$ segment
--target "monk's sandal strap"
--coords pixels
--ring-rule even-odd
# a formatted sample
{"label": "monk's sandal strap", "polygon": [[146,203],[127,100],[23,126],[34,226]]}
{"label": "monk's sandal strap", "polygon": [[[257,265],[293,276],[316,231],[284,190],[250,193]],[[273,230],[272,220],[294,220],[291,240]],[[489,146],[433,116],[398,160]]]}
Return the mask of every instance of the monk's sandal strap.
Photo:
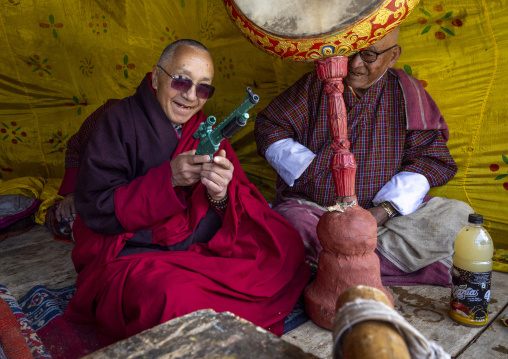
{"label": "monk's sandal strap", "polygon": [[212,207],[220,211],[224,211],[226,210],[229,198],[229,196],[226,192],[226,196],[222,199],[220,200],[216,200],[212,198],[210,194],[206,191],[205,194],[207,199]]}

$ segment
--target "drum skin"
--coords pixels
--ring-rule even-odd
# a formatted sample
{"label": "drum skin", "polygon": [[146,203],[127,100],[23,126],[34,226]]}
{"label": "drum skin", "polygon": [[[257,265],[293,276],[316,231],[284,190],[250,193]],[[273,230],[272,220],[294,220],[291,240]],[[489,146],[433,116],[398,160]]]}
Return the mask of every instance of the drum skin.
{"label": "drum skin", "polygon": [[258,24],[253,23],[239,8],[234,0],[223,0],[229,16],[245,37],[256,46],[271,55],[282,59],[303,62],[312,62],[324,58],[334,56],[349,56],[374,44],[400,24],[418,4],[419,0],[388,0],[382,1],[360,18],[356,17],[355,21],[326,33],[306,34],[305,36],[300,34],[296,37],[288,36],[287,32],[281,35],[268,30]]}

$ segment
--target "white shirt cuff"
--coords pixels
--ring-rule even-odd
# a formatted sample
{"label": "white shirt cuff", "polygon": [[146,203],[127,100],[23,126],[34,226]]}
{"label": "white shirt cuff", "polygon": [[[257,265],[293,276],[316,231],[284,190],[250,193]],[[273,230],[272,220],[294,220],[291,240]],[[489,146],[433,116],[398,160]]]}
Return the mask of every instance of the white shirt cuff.
{"label": "white shirt cuff", "polygon": [[286,138],[278,141],[269,146],[265,154],[265,158],[272,166],[280,176],[290,187],[294,185],[294,181],[300,177],[316,156],[314,153],[304,146],[290,138]]}
{"label": "white shirt cuff", "polygon": [[385,184],[373,199],[373,204],[376,206],[385,201],[390,202],[395,209],[402,215],[407,215],[412,213],[417,210],[422,203],[424,197],[430,189],[430,185],[426,177],[420,174],[411,172],[400,172],[391,178],[389,182]]}

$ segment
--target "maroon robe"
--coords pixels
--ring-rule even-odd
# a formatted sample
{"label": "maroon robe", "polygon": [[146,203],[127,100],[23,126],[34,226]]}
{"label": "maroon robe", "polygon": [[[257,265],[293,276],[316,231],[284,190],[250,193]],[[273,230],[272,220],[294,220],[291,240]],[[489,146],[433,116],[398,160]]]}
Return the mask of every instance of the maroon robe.
{"label": "maroon robe", "polygon": [[[262,196],[247,179],[229,143],[225,139],[220,146],[234,166],[234,176],[228,187],[229,201],[219,229],[207,243],[194,243],[185,251],[170,250],[194,233],[201,220],[213,213],[205,196],[205,186],[198,183],[189,188],[172,187],[170,160],[180,153],[197,148],[198,141],[191,137],[205,117],[201,111],[186,122],[180,140],[154,95],[148,74],[133,96],[120,101],[101,118],[84,151],[77,180],[75,199],[78,212],[73,228],[75,243],[72,258],[78,274],[77,289],[64,314],[67,319],[83,323],[96,323],[100,335],[108,342],[125,338],[171,319],[200,309],[211,308],[218,312],[229,311],[281,336],[285,316],[289,314],[310,277],[309,267],[304,261],[304,249],[300,235],[286,220],[271,210]],[[137,238],[163,250],[118,256],[127,242]]]}

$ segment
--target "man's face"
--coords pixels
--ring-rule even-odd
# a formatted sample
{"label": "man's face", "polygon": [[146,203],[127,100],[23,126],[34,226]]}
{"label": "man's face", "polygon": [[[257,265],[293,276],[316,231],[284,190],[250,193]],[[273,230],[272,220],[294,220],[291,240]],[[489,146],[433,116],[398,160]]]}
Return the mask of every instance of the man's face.
{"label": "man's face", "polygon": [[[378,56],[376,62],[370,63],[364,62],[361,58],[359,54],[354,55],[348,59],[348,72],[345,79],[347,84],[352,87],[356,94],[363,96],[366,92],[383,74],[388,68],[394,66],[398,59],[401,53],[401,48],[397,46]],[[390,33],[378,42],[367,49],[378,53],[383,51],[397,43],[397,34]]]}
{"label": "man's face", "polygon": [[[152,86],[156,92],[156,96],[168,118],[173,124],[177,125],[185,123],[204,106],[207,100],[196,97],[196,86],[194,85],[186,92],[179,92],[171,87],[172,78],[154,65],[152,77]],[[184,45],[181,45],[176,49],[171,62],[163,67],[171,76],[179,75],[191,79],[194,84],[201,84],[199,83],[211,84],[214,75],[213,62],[208,52]]]}

